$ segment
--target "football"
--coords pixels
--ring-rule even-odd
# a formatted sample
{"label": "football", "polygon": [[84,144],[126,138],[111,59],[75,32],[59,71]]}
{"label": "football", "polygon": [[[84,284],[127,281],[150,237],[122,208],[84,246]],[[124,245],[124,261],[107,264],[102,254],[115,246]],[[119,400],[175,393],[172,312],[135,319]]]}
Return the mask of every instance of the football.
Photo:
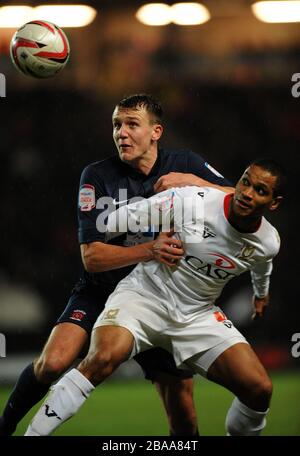
{"label": "football", "polygon": [[12,38],[10,45],[10,53],[12,61],[17,69],[26,75],[38,78],[49,78],[54,76],[62,70],[68,61],[70,53],[70,48],[68,40],[63,30],[56,25],[46,21],[35,20],[25,24],[16,31]]}

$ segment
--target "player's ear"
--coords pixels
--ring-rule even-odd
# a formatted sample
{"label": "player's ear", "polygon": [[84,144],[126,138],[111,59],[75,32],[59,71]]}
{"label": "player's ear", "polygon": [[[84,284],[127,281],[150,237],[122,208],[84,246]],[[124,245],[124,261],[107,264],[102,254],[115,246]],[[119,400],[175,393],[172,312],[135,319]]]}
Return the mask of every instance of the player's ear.
{"label": "player's ear", "polygon": [[273,211],[277,209],[283,199],[283,197],[282,196],[278,196],[274,198],[273,199],[270,204],[269,207],[270,210]]}
{"label": "player's ear", "polygon": [[163,126],[160,124],[154,124],[153,127],[152,136],[152,140],[157,141],[159,140],[162,135],[163,131]]}

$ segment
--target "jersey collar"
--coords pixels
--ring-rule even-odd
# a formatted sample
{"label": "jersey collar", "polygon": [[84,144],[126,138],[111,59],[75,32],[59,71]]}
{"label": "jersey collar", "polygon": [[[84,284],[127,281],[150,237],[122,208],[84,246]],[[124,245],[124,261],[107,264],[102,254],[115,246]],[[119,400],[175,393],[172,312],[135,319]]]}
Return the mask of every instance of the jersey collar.
{"label": "jersey collar", "polygon": [[148,175],[146,175],[141,172],[132,166],[131,166],[127,163],[121,162],[126,169],[127,169],[127,173],[128,177],[139,180],[147,178],[152,175],[154,174],[155,175],[158,169],[159,171],[161,164],[161,151],[159,148],[157,155],[157,157]]}
{"label": "jersey collar", "polygon": [[157,153],[157,157],[152,167],[148,176],[155,174],[158,169],[160,169],[161,163],[161,149],[158,148]]}

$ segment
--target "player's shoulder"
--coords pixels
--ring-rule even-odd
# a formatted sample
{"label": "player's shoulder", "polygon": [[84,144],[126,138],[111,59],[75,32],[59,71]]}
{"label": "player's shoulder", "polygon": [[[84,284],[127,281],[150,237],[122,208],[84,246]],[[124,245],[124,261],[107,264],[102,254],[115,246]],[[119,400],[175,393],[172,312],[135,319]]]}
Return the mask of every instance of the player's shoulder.
{"label": "player's shoulder", "polygon": [[205,162],[204,158],[199,154],[190,149],[186,149],[178,148],[180,149],[172,148],[161,148],[160,150],[161,154],[165,157],[170,156],[174,157],[183,158],[183,157],[190,160],[194,159],[203,162]]}
{"label": "player's shoulder", "polygon": [[169,148],[161,147],[160,146],[159,151],[162,155],[189,155],[191,152],[192,151],[188,149],[176,148]]}
{"label": "player's shoulder", "polygon": [[177,187],[170,189],[174,194],[179,196],[182,197],[189,197],[189,198],[193,197],[200,198],[208,200],[215,200],[219,199],[223,200],[225,195],[226,194],[222,191],[216,188],[208,186],[184,186],[182,187]]}
{"label": "player's shoulder", "polygon": [[83,172],[86,171],[91,171],[96,173],[99,172],[103,172],[103,170],[111,169],[117,165],[118,165],[119,161],[118,156],[114,155],[107,158],[97,161],[88,164],[83,170]]}
{"label": "player's shoulder", "polygon": [[215,175],[220,178],[224,178],[224,176],[217,171],[214,167],[210,165],[206,158],[199,153],[194,151],[190,149],[180,149],[173,152],[179,155],[185,155],[188,159],[189,162],[191,166],[202,166]]}
{"label": "player's shoulder", "polygon": [[187,194],[200,196],[205,199],[205,200],[210,202],[219,200],[223,201],[225,196],[226,196],[226,193],[218,188],[210,186],[190,186],[186,187],[182,187]]}
{"label": "player's shoulder", "polygon": [[104,177],[111,176],[111,173],[118,170],[120,166],[120,161],[118,157],[119,156],[114,155],[109,157],[102,160],[93,162],[84,167],[83,171],[82,172],[82,176],[95,177]]}
{"label": "player's shoulder", "polygon": [[263,216],[261,227],[259,231],[260,233],[261,240],[265,248],[266,255],[268,255],[271,257],[275,256],[278,252],[280,248],[281,240],[280,241],[280,236],[276,228],[264,217]]}

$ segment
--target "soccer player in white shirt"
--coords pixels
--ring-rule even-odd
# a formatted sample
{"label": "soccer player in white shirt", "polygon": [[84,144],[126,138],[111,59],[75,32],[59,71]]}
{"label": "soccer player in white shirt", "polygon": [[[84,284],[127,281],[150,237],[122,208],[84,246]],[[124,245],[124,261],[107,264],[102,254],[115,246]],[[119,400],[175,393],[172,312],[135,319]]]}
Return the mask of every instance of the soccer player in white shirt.
{"label": "soccer player in white shirt", "polygon": [[78,410],[94,388],[113,372],[120,364],[138,353],[155,346],[160,346],[172,353],[178,367],[186,367],[229,389],[236,396],[226,416],[226,430],[228,435],[259,435],[265,425],[272,392],[272,383],[264,368],[246,340],[215,303],[226,283],[243,272],[250,271],[254,294],[255,316],[262,316],[269,301],[269,282],[272,269],[272,260],[279,250],[280,242],[277,231],[263,216],[266,210],[275,210],[281,202],[284,173],[280,165],[272,160],[263,159],[253,162],[245,171],[237,184],[235,193],[230,195],[213,188],[187,187],[168,190],[149,199],[121,208],[110,216],[108,222],[108,237],[136,226],[143,231],[153,224],[166,225],[170,220],[177,237],[182,240],[185,252],[184,257],[171,267],[151,261],[139,264],[126,278],[122,280],[107,301],[105,309],[95,323],[88,355],[77,368],[70,371],[53,387],[51,393],[35,416],[25,435],[48,435]]}

